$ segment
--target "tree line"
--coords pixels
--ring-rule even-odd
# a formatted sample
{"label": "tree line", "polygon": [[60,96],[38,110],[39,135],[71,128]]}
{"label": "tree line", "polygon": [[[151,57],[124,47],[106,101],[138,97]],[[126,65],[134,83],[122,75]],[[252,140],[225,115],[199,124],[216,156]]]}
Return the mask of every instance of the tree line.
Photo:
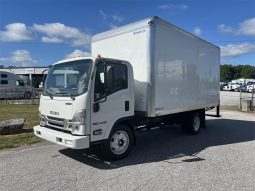
{"label": "tree line", "polygon": [[255,66],[247,65],[235,65],[237,66],[231,65],[221,65],[220,68],[220,81],[230,81],[234,79],[242,78],[255,79]]}

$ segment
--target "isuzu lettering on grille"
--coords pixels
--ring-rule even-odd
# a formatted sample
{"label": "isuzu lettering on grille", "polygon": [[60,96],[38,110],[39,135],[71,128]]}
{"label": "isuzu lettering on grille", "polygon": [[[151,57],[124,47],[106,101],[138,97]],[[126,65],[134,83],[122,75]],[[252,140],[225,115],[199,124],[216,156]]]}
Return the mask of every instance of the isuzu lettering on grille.
{"label": "isuzu lettering on grille", "polygon": [[59,112],[54,111],[50,111],[50,114],[55,115],[59,115]]}

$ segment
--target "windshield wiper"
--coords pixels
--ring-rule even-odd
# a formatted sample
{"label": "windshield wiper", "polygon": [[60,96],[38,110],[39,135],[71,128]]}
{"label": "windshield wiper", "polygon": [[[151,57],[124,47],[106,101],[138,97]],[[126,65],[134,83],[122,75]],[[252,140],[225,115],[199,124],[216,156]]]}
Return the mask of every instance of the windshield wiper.
{"label": "windshield wiper", "polygon": [[58,95],[69,95],[67,93],[63,92],[58,92],[54,94]]}
{"label": "windshield wiper", "polygon": [[68,93],[63,92],[59,92],[54,94],[63,95],[69,95],[72,100],[75,100],[75,97],[72,95]]}
{"label": "windshield wiper", "polygon": [[45,91],[42,92],[48,94],[51,99],[53,99],[53,95],[47,91],[43,90]]}

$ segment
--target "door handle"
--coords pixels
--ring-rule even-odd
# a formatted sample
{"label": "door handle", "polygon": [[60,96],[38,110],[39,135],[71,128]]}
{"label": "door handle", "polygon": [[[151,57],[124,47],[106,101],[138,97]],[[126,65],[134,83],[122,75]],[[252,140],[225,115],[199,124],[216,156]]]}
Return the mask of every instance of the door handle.
{"label": "door handle", "polygon": [[125,101],[125,111],[129,111],[129,101]]}

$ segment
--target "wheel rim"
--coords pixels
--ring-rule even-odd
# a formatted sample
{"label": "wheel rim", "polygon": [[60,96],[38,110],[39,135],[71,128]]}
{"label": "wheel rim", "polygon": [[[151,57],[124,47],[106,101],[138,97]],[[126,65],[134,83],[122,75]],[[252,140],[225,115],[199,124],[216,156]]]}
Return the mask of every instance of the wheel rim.
{"label": "wheel rim", "polygon": [[29,98],[30,97],[30,93],[25,93],[25,98]]}
{"label": "wheel rim", "polygon": [[129,135],[124,131],[118,131],[116,132],[115,132],[110,141],[110,147],[112,152],[117,155],[123,154],[127,149],[129,145]]}
{"label": "wheel rim", "polygon": [[193,127],[195,131],[198,131],[200,127],[200,119],[198,115],[195,115],[194,118],[193,123]]}

